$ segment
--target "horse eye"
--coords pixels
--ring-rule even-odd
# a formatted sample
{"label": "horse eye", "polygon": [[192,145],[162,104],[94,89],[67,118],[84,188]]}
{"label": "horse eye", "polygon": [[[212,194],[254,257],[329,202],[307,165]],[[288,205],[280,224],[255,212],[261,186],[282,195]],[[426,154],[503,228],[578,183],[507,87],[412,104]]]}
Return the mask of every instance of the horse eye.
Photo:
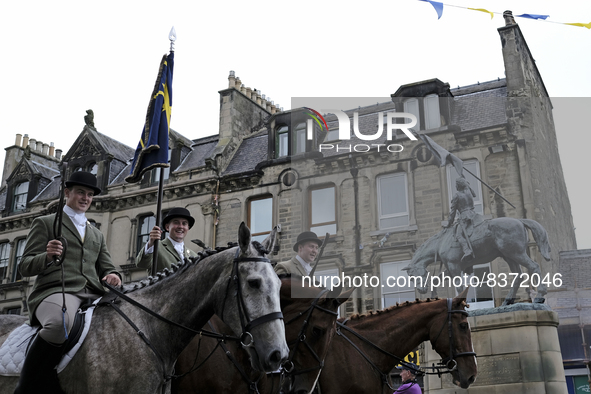
{"label": "horse eye", "polygon": [[248,281],[247,281],[249,286],[254,289],[259,289],[261,285],[261,279],[248,279]]}
{"label": "horse eye", "polygon": [[312,331],[312,335],[316,337],[320,337],[323,334],[324,330],[318,327],[313,327]]}
{"label": "horse eye", "polygon": [[468,327],[468,323],[463,322],[465,323],[460,323],[460,328],[463,330],[467,330],[469,326]]}

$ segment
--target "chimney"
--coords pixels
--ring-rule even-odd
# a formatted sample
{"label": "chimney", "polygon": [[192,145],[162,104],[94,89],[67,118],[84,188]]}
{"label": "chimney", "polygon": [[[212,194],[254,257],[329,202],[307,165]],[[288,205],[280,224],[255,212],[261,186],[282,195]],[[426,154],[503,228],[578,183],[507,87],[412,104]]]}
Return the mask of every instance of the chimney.
{"label": "chimney", "polygon": [[52,142],[50,142],[49,152],[49,156],[54,157],[55,150],[54,143]]}
{"label": "chimney", "polygon": [[512,11],[508,10],[503,13],[503,17],[505,21],[506,26],[515,25],[516,23],[512,14]]}
{"label": "chimney", "polygon": [[228,76],[229,84],[229,88],[235,88],[236,80],[235,75],[235,71],[231,70],[229,73],[229,78]]}
{"label": "chimney", "polygon": [[56,159],[61,160],[62,150],[60,149],[56,149],[55,151],[55,155]]}
{"label": "chimney", "polygon": [[29,141],[30,150],[35,152],[37,143],[36,139],[32,138]]}
{"label": "chimney", "polygon": [[16,135],[15,145],[20,147],[21,145],[21,143],[22,135],[18,133]]}
{"label": "chimney", "polygon": [[36,152],[41,153],[42,151],[43,143],[42,141],[38,141],[36,145]]}
{"label": "chimney", "polygon": [[236,77],[235,86],[236,89],[240,91],[241,89],[242,82],[241,81],[239,77]]}
{"label": "chimney", "polygon": [[28,134],[25,134],[23,140],[22,148],[26,148],[29,144],[29,138]]}
{"label": "chimney", "polygon": [[47,143],[43,143],[42,148],[42,154],[47,156],[49,152],[49,145]]}
{"label": "chimney", "polygon": [[246,90],[246,95],[250,100],[252,97],[252,89],[249,87],[247,87]]}

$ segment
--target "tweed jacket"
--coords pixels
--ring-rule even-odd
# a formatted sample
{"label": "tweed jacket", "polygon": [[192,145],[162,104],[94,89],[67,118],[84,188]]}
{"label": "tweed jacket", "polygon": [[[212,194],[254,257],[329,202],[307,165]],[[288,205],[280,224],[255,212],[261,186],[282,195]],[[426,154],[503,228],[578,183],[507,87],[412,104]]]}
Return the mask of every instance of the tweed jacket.
{"label": "tweed jacket", "polygon": [[[92,292],[102,296],[105,292],[100,280],[105,276],[112,273],[121,277],[112,262],[111,257],[107,249],[104,235],[87,221],[84,240],[82,240],[78,231],[67,214],[63,214],[63,223],[62,236],[67,240],[67,248],[64,263],[64,280],[66,293],[76,293],[86,288]],[[53,225],[55,214],[35,218],[32,224],[19,268],[20,272],[24,277],[37,276],[31,293],[28,299],[29,316],[31,325],[39,324],[35,316],[36,309],[41,301],[50,295],[62,292],[61,268],[53,265],[46,269],[46,250],[47,244],[53,237]]]}
{"label": "tweed jacket", "polygon": [[[161,271],[167,268],[171,268],[172,264],[176,264],[180,261],[180,257],[170,239],[168,237],[159,243],[157,263],[157,271]],[[145,246],[141,248],[141,249],[136,258],[136,266],[141,268],[150,269],[152,266],[153,258],[153,254],[144,254]],[[184,250],[184,258],[198,257],[197,253],[189,249],[185,245]]]}
{"label": "tweed jacket", "polygon": [[297,259],[295,255],[291,260],[277,263],[274,269],[277,275],[284,274],[295,274],[303,276],[308,276],[305,269]]}

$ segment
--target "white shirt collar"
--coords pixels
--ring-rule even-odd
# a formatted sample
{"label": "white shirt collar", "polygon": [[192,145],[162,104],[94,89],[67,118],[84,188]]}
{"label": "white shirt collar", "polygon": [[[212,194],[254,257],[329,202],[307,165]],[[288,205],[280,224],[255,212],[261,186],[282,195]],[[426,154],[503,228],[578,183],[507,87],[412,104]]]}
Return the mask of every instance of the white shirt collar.
{"label": "white shirt collar", "polygon": [[167,234],[167,237],[171,242],[174,248],[179,254],[179,255],[181,258],[182,261],[184,257],[184,242],[178,242],[174,240]]}
{"label": "white shirt collar", "polygon": [[87,219],[85,215],[85,213],[78,213],[71,208],[67,205],[65,205],[63,209],[63,210],[77,226],[86,226]]}
{"label": "white shirt collar", "polygon": [[312,268],[310,264],[306,262],[298,255],[296,255],[296,258],[300,263],[304,269],[306,273],[307,274],[309,274],[311,272]]}

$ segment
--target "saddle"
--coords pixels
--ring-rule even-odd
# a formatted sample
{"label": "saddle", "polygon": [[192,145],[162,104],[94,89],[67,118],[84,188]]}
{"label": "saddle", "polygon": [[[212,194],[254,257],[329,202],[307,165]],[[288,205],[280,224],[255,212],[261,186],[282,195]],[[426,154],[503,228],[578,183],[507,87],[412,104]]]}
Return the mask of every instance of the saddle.
{"label": "saddle", "polygon": [[[26,323],[14,329],[0,348],[0,376],[19,376],[29,347],[41,327],[37,326],[31,326]],[[100,298],[93,302],[88,302],[81,305],[75,316],[74,324],[64,345],[64,354],[56,369],[58,373],[64,369],[72,359],[82,344],[89,330],[94,310],[101,299]]]}

